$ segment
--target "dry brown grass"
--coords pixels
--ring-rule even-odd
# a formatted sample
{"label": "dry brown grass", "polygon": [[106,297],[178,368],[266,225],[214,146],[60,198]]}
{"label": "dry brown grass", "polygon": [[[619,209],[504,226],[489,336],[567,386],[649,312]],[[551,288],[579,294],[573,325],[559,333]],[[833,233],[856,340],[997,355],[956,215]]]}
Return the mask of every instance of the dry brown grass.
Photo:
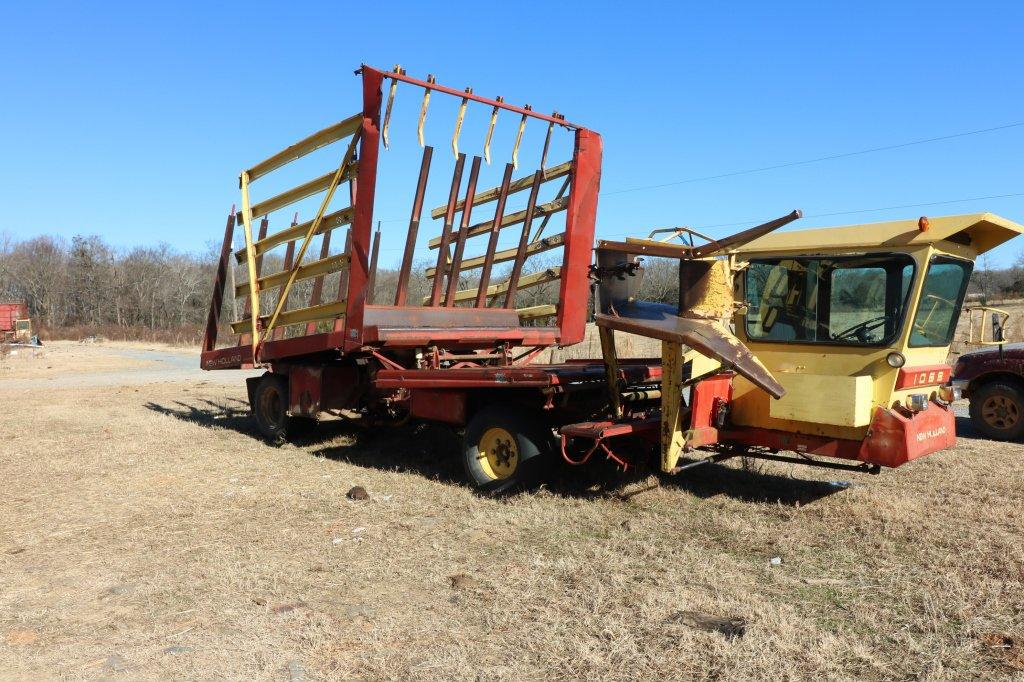
{"label": "dry brown grass", "polygon": [[[241,379],[235,385],[187,384],[2,393],[5,439],[0,464],[0,576],[0,668],[7,677],[103,678],[122,668],[129,678],[342,678],[587,678],[853,679],[1009,677],[1020,673],[1024,632],[1024,446],[963,439],[957,449],[875,477],[767,464],[756,473],[725,465],[698,469],[678,479],[619,474],[601,465],[563,477],[548,490],[498,500],[481,498],[459,483],[459,467],[441,456],[446,440],[438,429],[357,434],[336,422],[307,444],[273,449],[252,437]],[[693,627],[694,618],[685,612],[745,620],[745,635],[733,637]],[[353,484],[367,488],[370,501],[350,501],[344,496]],[[826,483],[839,477],[854,484],[844,489]]]}

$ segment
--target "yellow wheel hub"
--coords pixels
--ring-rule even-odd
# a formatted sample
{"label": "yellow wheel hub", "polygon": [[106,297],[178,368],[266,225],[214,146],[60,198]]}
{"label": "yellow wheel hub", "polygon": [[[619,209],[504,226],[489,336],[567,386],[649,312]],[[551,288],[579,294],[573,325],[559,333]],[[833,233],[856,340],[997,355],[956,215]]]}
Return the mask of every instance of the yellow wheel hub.
{"label": "yellow wheel hub", "polygon": [[485,431],[478,444],[478,459],[485,474],[494,480],[509,478],[516,470],[519,458],[519,451],[517,441],[511,433],[501,427],[493,427]]}

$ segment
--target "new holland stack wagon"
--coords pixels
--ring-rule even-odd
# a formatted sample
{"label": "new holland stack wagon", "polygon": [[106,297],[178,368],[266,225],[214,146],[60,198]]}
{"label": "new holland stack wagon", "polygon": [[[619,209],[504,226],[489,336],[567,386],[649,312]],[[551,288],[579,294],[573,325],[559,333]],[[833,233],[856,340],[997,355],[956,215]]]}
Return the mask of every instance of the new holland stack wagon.
{"label": "new holland stack wagon", "polygon": [[[362,110],[241,172],[241,208],[228,216],[201,361],[206,370],[264,367],[267,373],[247,381],[250,403],[261,434],[275,442],[310,429],[322,413],[336,413],[384,426],[425,419],[462,429],[464,466],[473,484],[492,492],[533,480],[551,457],[582,464],[596,452],[629,467],[637,447],[621,448],[627,439],[661,453],[661,468],[670,472],[739,454],[871,471],[898,464],[954,443],[944,361],[974,257],[1022,231],[1020,226],[987,214],[807,232],[771,233],[801,216],[798,211],[727,238],[698,241],[683,227],[669,233],[683,243],[635,239],[594,245],[602,150],[601,135],[562,117],[409,76],[399,68],[386,72],[362,66]],[[408,203],[398,272],[387,287],[378,281],[381,230],[374,234],[380,185],[391,208],[400,193]],[[680,294],[676,305],[646,303],[638,297],[644,258],[671,258],[679,262]],[[593,310],[601,333],[602,358],[553,364],[535,362],[545,349],[580,343]],[[399,89],[415,91],[418,149],[390,129]],[[448,155],[429,146],[431,96],[437,105],[450,98],[455,117]],[[618,330],[661,340],[660,358],[618,359],[613,341]],[[278,189],[297,161],[331,153],[334,167],[287,189]],[[233,343],[217,344],[225,288],[242,309],[231,324]],[[448,199],[428,212],[438,227],[419,235],[431,188]],[[279,217],[306,199],[317,207],[308,221]],[[494,167],[496,184],[482,189],[495,147],[509,162]],[[525,170],[524,136],[537,140],[537,163]],[[513,133],[500,143],[495,134],[499,117]],[[461,139],[477,123],[482,146]],[[527,295],[547,289],[547,301]],[[701,452],[681,465],[681,454]],[[238,226],[244,243],[233,247]]]}

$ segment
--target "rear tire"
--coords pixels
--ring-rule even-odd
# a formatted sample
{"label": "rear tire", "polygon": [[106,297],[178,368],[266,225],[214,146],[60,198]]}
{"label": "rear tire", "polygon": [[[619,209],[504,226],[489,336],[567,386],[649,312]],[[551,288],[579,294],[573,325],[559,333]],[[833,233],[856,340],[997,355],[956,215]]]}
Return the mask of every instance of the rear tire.
{"label": "rear tire", "polygon": [[268,373],[261,377],[253,394],[252,411],[260,434],[272,445],[279,445],[307,434],[316,426],[316,420],[289,416],[287,410],[289,394],[287,378],[283,375]]}
{"label": "rear tire", "polygon": [[1020,385],[1009,381],[994,381],[983,385],[970,396],[969,408],[972,424],[983,436],[997,440],[1016,440],[1024,436],[1024,391]]}
{"label": "rear tire", "polygon": [[466,428],[463,439],[463,463],[470,482],[480,491],[493,494],[536,485],[543,477],[553,458],[554,442],[552,433],[545,425],[542,415],[513,405],[497,404],[485,407],[472,416]]}

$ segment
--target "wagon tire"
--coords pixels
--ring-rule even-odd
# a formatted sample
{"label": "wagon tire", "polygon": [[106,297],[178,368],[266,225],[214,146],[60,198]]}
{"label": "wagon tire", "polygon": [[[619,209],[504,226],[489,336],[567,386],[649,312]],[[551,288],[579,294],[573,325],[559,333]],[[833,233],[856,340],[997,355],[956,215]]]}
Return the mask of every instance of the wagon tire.
{"label": "wagon tire", "polygon": [[273,445],[280,445],[308,434],[316,425],[316,420],[289,416],[287,410],[289,392],[287,378],[278,374],[266,373],[259,381],[254,392],[251,408],[258,430],[267,442]]}
{"label": "wagon tire", "polygon": [[994,381],[985,384],[971,394],[969,408],[972,424],[985,437],[996,440],[1017,440],[1024,437],[1024,389],[1016,382]]}
{"label": "wagon tire", "polygon": [[554,439],[541,414],[514,405],[494,404],[483,408],[471,417],[463,435],[463,463],[468,479],[479,491],[492,495],[535,486],[542,481],[554,457]]}

